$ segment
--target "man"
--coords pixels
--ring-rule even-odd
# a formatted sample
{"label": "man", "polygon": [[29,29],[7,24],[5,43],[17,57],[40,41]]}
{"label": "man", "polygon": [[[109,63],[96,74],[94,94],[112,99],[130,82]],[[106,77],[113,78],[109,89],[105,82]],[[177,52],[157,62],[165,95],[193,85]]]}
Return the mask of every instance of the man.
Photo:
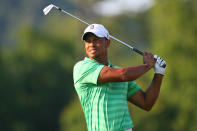
{"label": "man", "polygon": [[[161,67],[161,65],[166,63],[160,57],[154,56],[150,53],[146,52],[143,53],[143,59],[144,63],[140,65],[136,66],[131,66],[123,68],[120,68],[111,64],[108,59],[107,50],[110,44],[109,35],[108,31],[103,25],[97,24],[92,24],[86,28],[82,37],[84,41],[85,46],[85,50],[88,57],[85,57],[85,59],[77,63],[74,67],[74,71],[73,75],[74,79],[74,85],[78,95],[85,115],[87,126],[89,131],[132,131],[133,123],[130,117],[128,105],[127,101],[128,101],[143,109],[147,111],[151,110],[159,94],[160,88],[165,70],[166,69]],[[144,92],[134,81],[148,71],[153,68],[154,66],[155,73],[152,81],[150,85]]]}

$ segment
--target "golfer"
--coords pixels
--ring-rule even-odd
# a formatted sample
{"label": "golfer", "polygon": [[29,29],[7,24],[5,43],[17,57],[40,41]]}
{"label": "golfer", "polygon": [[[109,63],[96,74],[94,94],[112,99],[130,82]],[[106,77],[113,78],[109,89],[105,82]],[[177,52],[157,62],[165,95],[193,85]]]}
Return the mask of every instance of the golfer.
{"label": "golfer", "polygon": [[[97,24],[92,24],[86,28],[82,37],[85,46],[85,50],[87,55],[83,60],[75,64],[74,69],[73,75],[74,79],[74,85],[76,90],[84,112],[88,130],[91,131],[132,131],[133,125],[130,115],[127,101],[147,111],[150,111],[158,97],[162,80],[165,70],[166,69],[160,66],[167,63],[158,56],[154,56],[150,53],[146,52],[143,53],[143,64],[135,66],[130,66],[122,68],[112,65],[108,59],[108,52],[107,50],[110,44],[109,34],[107,30],[103,25]],[[146,91],[144,91],[133,81],[137,79],[152,68],[154,68],[155,73],[152,81]]]}

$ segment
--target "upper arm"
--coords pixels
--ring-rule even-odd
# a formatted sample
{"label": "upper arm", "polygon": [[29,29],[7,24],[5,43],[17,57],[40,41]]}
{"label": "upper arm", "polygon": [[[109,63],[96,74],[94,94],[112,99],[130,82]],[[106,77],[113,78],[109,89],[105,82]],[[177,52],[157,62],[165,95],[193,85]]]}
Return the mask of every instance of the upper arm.
{"label": "upper arm", "polygon": [[98,83],[114,82],[118,82],[123,81],[124,78],[123,77],[124,73],[123,75],[123,68],[114,68],[106,66],[101,70],[101,71],[98,78]]}

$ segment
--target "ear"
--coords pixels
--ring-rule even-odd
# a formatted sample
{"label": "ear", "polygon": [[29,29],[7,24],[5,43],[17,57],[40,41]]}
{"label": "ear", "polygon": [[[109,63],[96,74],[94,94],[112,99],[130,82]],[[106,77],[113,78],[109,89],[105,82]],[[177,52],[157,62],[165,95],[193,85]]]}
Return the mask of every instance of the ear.
{"label": "ear", "polygon": [[107,49],[110,45],[110,40],[106,40],[106,43]]}

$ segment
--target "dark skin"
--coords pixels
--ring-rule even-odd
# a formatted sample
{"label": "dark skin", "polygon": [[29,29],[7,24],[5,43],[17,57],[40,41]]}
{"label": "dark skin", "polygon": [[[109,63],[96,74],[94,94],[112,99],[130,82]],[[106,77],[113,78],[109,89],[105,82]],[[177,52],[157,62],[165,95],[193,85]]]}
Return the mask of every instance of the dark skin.
{"label": "dark skin", "polygon": [[[142,65],[132,66],[116,69],[117,68],[108,67],[108,59],[107,50],[110,45],[110,41],[105,38],[100,38],[91,33],[88,33],[84,42],[85,46],[86,53],[90,59],[103,64],[106,65],[101,71],[99,75],[98,82],[98,83],[117,82],[123,82],[136,80],[148,71],[154,67],[156,61],[154,58],[153,54],[146,52],[143,53],[143,63]],[[163,75],[159,74],[154,74],[153,80],[149,86],[146,91],[140,90],[135,94],[129,98],[128,97],[128,101],[143,109],[147,111],[151,110],[158,97],[163,77]]]}

